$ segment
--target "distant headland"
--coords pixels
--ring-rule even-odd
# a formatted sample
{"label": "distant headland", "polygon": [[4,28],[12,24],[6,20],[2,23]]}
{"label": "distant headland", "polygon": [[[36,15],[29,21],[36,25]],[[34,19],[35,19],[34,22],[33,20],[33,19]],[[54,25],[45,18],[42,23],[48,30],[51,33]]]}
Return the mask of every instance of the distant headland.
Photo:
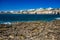
{"label": "distant headland", "polygon": [[48,7],[50,8],[44,8],[32,9],[28,9],[15,11],[14,10],[8,11],[0,11],[0,14],[60,14],[60,8],[54,8]]}

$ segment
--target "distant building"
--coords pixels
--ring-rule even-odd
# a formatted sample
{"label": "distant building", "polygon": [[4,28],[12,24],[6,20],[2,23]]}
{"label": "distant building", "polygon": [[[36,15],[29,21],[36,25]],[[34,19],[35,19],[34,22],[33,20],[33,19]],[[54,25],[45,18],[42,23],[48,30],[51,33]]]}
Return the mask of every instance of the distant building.
{"label": "distant building", "polygon": [[10,13],[14,13],[14,11],[10,11]]}
{"label": "distant building", "polygon": [[50,7],[48,8],[47,9],[47,10],[51,10],[54,9]]}
{"label": "distant building", "polygon": [[27,10],[28,12],[28,14],[35,14],[35,9],[31,9]]}
{"label": "distant building", "polygon": [[60,8],[54,8],[48,7],[50,8],[44,8],[32,9],[23,10],[15,11],[11,10],[13,11],[0,11],[0,15],[1,13],[4,14],[4,13],[11,14],[60,14]]}
{"label": "distant building", "polygon": [[4,13],[7,13],[9,11],[4,11]]}

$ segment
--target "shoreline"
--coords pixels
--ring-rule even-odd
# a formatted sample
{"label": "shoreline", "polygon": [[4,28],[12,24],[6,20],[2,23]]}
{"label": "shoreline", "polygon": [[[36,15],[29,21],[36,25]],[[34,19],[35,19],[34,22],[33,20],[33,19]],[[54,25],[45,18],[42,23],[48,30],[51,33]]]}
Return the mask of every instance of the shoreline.
{"label": "shoreline", "polygon": [[[55,21],[47,22],[40,21],[28,22],[19,22],[13,23],[10,25],[6,24],[8,25],[1,25],[0,23],[0,40],[16,40],[14,39],[19,40],[41,40],[39,39],[44,40],[54,40],[52,39],[57,40],[58,40],[60,36],[59,32],[60,34],[60,20],[53,20]],[[2,27],[2,28],[1,29],[1,27]],[[6,29],[6,27],[7,27],[7,28]],[[59,34],[59,35],[58,36],[58,34]],[[1,38],[1,36],[2,36],[2,37]],[[54,36],[54,37],[53,38],[53,36]]]}
{"label": "shoreline", "polygon": [[7,24],[18,23],[23,23],[21,22],[25,23],[26,22],[26,23],[33,22],[49,22],[58,21],[60,20],[54,19],[56,20],[47,21],[41,20],[35,21],[20,21],[8,22],[1,22],[0,24]]}

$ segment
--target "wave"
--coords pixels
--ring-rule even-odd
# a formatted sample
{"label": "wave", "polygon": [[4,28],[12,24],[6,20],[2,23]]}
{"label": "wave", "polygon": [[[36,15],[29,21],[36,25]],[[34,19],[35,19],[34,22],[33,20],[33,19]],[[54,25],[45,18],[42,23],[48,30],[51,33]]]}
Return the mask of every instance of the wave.
{"label": "wave", "polygon": [[56,20],[60,20],[60,16],[59,18],[56,18]]}
{"label": "wave", "polygon": [[0,22],[0,24],[11,24],[11,22]]}

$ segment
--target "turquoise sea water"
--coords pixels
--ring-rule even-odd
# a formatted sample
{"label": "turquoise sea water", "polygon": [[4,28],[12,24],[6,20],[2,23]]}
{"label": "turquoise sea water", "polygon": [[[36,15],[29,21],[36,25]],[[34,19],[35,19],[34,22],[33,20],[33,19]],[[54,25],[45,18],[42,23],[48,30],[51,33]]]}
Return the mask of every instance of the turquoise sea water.
{"label": "turquoise sea water", "polygon": [[54,14],[0,14],[0,23],[3,22],[15,22],[20,21],[18,22],[25,21],[41,21],[39,20],[46,21],[51,21],[57,19],[55,18],[60,18],[60,15]]}

